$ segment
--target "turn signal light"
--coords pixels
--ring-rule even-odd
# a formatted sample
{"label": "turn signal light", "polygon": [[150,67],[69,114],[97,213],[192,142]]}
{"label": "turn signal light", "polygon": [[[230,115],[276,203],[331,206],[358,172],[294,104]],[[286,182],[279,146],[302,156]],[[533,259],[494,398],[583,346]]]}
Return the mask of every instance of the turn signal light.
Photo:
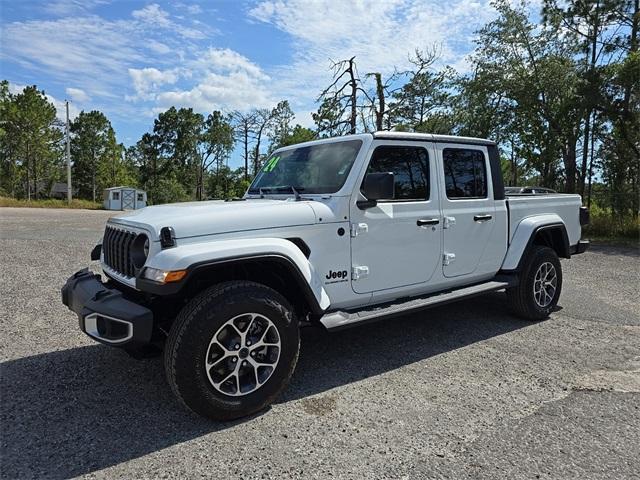
{"label": "turn signal light", "polygon": [[172,271],[168,272],[165,278],[165,283],[174,282],[180,281],[181,280],[186,276],[187,272],[186,270],[180,270],[178,271]]}
{"label": "turn signal light", "polygon": [[170,271],[166,271],[149,267],[145,268],[143,276],[148,279],[162,284],[179,281],[183,279],[187,274],[187,270]]}

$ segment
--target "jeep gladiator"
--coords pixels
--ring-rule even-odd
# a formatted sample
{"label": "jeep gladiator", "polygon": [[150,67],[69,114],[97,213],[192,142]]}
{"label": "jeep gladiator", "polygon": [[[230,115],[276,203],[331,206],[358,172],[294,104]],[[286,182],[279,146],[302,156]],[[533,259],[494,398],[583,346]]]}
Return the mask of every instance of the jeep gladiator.
{"label": "jeep gladiator", "polygon": [[110,219],[90,258],[101,263],[99,274],[83,269],[71,277],[62,289],[62,302],[78,315],[81,330],[103,344],[122,348],[137,356],[163,351],[167,380],[179,401],[196,413],[217,420],[231,420],[264,409],[284,389],[295,368],[300,346],[300,326],[314,324],[333,331],[501,289],[515,314],[532,321],[545,319],[557,304],[563,284],[560,259],[584,252],[589,242],[581,239],[581,226],[589,222],[579,195],[557,194],[505,197],[498,148],[494,142],[475,138],[393,132],[378,132],[315,141],[276,150],[267,160],[242,199],[151,206]]}

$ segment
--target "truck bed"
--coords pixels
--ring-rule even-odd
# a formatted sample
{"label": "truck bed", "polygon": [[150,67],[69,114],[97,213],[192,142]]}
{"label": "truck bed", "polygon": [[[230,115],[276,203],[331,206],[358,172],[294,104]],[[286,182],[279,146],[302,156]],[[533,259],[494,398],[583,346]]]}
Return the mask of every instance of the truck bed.
{"label": "truck bed", "polygon": [[509,217],[509,242],[511,242],[515,231],[520,222],[525,218],[534,215],[548,214],[560,216],[565,223],[570,245],[576,245],[580,239],[581,231],[579,216],[579,210],[582,203],[580,195],[574,194],[561,194],[527,195],[517,194],[512,196],[508,195],[506,200]]}

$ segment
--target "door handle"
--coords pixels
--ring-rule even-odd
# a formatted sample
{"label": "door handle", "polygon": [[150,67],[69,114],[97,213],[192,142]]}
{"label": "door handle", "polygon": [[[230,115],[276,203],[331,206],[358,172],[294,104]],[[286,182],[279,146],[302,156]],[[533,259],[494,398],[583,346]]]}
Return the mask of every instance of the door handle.
{"label": "door handle", "polygon": [[491,219],[492,219],[492,215],[476,215],[473,217],[475,222],[487,221]]}
{"label": "door handle", "polygon": [[430,225],[435,225],[439,224],[440,220],[437,218],[432,218],[430,219],[418,219],[416,223],[419,227]]}

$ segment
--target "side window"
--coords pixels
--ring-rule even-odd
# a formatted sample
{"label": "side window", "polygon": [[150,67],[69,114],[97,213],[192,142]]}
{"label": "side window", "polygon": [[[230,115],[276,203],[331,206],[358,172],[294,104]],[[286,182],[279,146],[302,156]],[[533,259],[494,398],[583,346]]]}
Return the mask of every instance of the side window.
{"label": "side window", "polygon": [[487,185],[486,164],[485,157],[482,151],[470,149],[447,148],[443,150],[443,162],[445,177],[445,186],[447,198],[452,199],[479,198],[487,198]]}
{"label": "side window", "polygon": [[119,200],[120,198],[120,193],[118,192],[112,192],[112,199],[115,200]]}
{"label": "side window", "polygon": [[380,146],[375,149],[366,173],[372,173],[393,172],[395,181],[395,193],[394,200],[428,200],[430,193],[429,183],[428,152],[424,147],[402,146]]}
{"label": "side window", "polygon": [[142,193],[138,193],[137,196],[137,201],[142,202],[144,199],[144,197]]}

